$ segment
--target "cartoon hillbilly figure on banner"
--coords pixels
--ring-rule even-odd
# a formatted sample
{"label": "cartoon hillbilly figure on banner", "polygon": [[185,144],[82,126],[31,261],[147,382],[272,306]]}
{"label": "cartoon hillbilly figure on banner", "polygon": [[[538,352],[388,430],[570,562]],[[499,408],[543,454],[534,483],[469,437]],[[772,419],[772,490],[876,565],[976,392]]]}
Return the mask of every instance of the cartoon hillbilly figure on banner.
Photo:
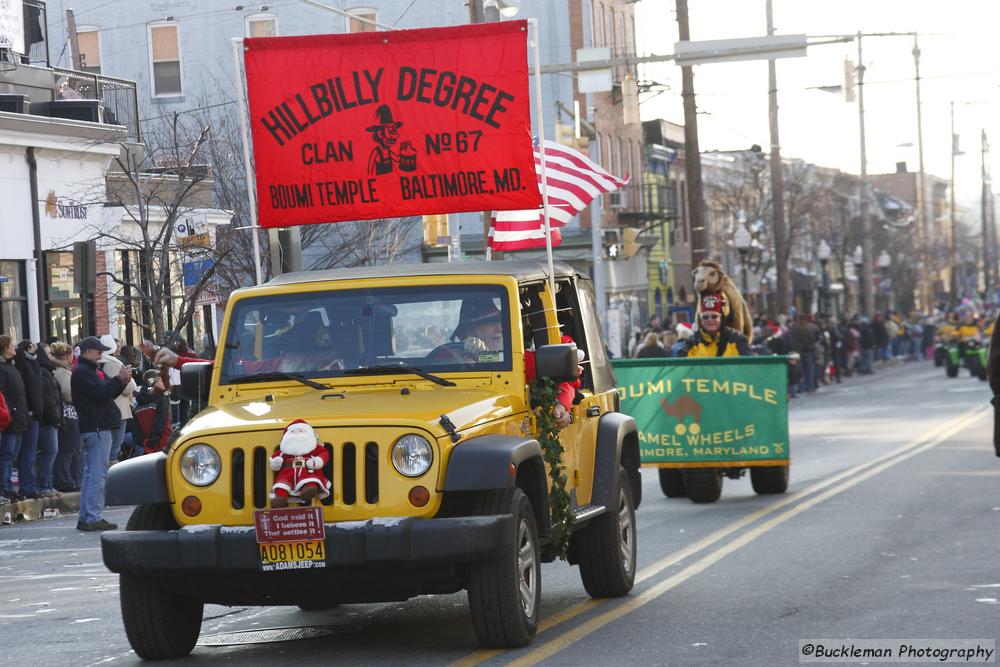
{"label": "cartoon hillbilly figure on banner", "polygon": [[401,144],[398,152],[394,151],[393,147],[399,139],[399,129],[404,123],[394,121],[391,109],[384,104],[378,107],[376,111],[376,123],[366,128],[373,136],[376,145],[372,150],[369,157],[368,170],[369,175],[374,176],[389,174],[393,172],[393,163],[399,163],[399,171],[416,171],[416,151],[413,147],[411,142],[406,141]]}

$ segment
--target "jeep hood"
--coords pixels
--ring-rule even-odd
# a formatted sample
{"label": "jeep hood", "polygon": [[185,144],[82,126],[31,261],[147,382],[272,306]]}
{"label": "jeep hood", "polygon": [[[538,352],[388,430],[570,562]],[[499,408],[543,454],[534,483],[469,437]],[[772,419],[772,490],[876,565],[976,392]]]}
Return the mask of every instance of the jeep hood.
{"label": "jeep hood", "polygon": [[439,423],[440,416],[446,415],[459,431],[504,418],[529,409],[518,397],[483,388],[396,386],[341,390],[311,390],[307,392],[278,390],[269,395],[272,399],[257,398],[208,407],[187,423],[183,430],[184,438],[197,431],[218,433],[239,430],[282,429],[294,419],[303,419],[318,427],[403,425],[428,429],[436,438],[448,435]]}

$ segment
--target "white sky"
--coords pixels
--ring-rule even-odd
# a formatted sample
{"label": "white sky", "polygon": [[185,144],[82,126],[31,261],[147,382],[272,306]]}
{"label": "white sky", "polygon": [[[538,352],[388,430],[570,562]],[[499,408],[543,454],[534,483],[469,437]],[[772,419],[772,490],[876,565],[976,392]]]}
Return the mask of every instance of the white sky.
{"label": "white sky", "polygon": [[[776,33],[817,35],[915,31],[920,32],[923,121],[926,171],[948,179],[950,167],[949,100],[955,100],[955,126],[964,154],[955,160],[958,200],[977,207],[980,194],[980,132],[985,128],[994,146],[993,172],[1000,174],[1000,15],[1000,1],[984,0],[773,0]],[[857,43],[810,47],[808,57],[777,60],[782,155],[856,173],[860,171],[857,103],[846,103],[842,95],[807,89],[811,86],[843,84],[844,57],[857,61]],[[912,37],[873,37],[864,39],[866,132],[869,173],[893,172],[897,161],[906,161],[911,172],[917,170],[916,117]],[[702,151],[744,149],[755,143],[769,146],[766,60],[695,66],[695,84],[699,113],[699,137]],[[765,0],[688,0],[692,41],[766,35]],[[677,32],[674,0],[642,0],[636,5],[639,53],[672,54]],[[683,124],[680,68],[672,63],[646,65],[641,77],[669,85],[669,90],[657,96],[642,96],[642,119],[662,118]],[[913,147],[897,146],[912,141]]]}

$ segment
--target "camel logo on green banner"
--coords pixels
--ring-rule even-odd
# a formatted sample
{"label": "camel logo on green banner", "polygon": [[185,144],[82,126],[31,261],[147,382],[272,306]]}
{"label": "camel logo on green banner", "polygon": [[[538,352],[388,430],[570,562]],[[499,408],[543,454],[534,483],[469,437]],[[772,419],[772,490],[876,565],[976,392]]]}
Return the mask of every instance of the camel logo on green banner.
{"label": "camel logo on green banner", "polygon": [[787,373],[785,357],[729,358],[616,360],[614,366],[622,412],[633,417],[637,424],[642,464],[664,467],[682,467],[696,463],[714,463],[721,467],[787,463],[789,458],[787,406]]}

